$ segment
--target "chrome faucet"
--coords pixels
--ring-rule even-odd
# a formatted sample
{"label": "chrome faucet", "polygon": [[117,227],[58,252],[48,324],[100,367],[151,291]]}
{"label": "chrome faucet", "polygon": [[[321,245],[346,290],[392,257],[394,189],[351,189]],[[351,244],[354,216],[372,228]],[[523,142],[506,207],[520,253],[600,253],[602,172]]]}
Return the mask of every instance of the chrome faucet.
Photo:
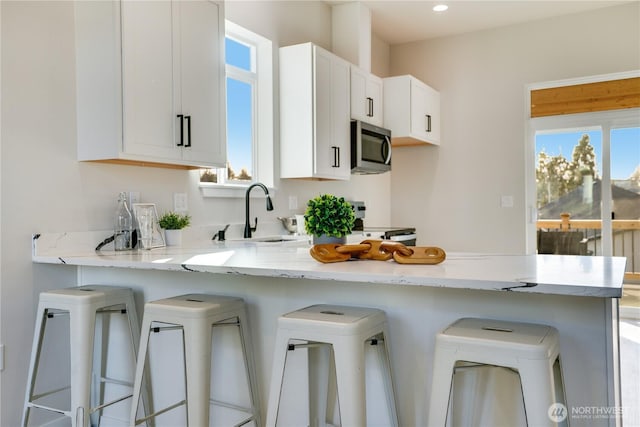
{"label": "chrome faucet", "polygon": [[255,231],[257,227],[257,216],[255,219],[255,226],[251,227],[250,223],[249,214],[250,207],[249,206],[249,195],[252,189],[256,186],[262,188],[266,196],[266,211],[273,211],[273,205],[267,188],[264,184],[260,183],[254,183],[247,188],[245,195],[245,219],[244,238],[252,238],[252,231]]}

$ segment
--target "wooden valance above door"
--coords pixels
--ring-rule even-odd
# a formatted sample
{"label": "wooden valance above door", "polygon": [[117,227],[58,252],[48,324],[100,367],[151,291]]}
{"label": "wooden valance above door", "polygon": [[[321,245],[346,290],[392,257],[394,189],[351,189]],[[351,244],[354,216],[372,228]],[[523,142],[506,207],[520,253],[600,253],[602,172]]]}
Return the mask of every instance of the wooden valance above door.
{"label": "wooden valance above door", "polygon": [[547,116],[632,108],[640,107],[640,77],[623,79],[542,89],[532,90],[530,94],[531,102],[531,118]]}

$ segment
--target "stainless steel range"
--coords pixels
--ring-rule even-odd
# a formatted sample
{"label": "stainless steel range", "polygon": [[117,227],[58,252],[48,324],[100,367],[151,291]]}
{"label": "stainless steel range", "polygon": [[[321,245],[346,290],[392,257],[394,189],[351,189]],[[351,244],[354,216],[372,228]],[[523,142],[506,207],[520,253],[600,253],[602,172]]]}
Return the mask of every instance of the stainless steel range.
{"label": "stainless steel range", "polygon": [[364,220],[366,215],[366,207],[364,202],[360,201],[350,201],[356,217],[353,233],[351,240],[356,241],[360,236],[363,240],[366,239],[387,240],[400,242],[408,246],[415,246],[417,237],[415,227],[369,227],[364,224]]}
{"label": "stainless steel range", "polygon": [[396,241],[408,246],[415,246],[417,237],[415,228],[409,227],[365,227],[362,232],[366,238]]}

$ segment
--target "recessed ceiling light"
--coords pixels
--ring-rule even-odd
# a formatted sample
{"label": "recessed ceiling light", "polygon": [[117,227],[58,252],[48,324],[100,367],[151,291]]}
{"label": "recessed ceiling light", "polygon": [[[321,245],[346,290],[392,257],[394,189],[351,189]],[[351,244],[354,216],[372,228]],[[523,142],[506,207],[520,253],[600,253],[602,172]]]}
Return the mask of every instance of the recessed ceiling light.
{"label": "recessed ceiling light", "polygon": [[444,4],[439,4],[433,7],[433,11],[438,12],[442,12],[447,10],[448,8],[448,6]]}

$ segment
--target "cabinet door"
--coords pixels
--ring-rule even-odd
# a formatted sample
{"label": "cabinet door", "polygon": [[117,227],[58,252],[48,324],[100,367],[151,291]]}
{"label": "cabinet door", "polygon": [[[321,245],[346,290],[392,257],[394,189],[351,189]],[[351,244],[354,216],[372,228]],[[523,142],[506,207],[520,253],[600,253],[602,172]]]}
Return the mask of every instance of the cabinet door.
{"label": "cabinet door", "polygon": [[410,94],[411,101],[411,134],[415,137],[425,140],[428,140],[429,118],[427,103],[428,95],[427,88],[413,80],[411,82]]}
{"label": "cabinet door", "polygon": [[174,145],[173,134],[175,121],[173,105],[174,89],[173,83],[172,30],[172,2],[135,2],[125,1],[121,3],[122,41],[123,131],[123,151],[130,155],[170,160],[181,158],[181,150]]}
{"label": "cabinet door", "polygon": [[383,108],[382,101],[383,85],[381,79],[364,71],[357,67],[352,65],[350,82],[351,86],[351,118],[380,126],[383,126]]}
{"label": "cabinet door", "polygon": [[315,47],[314,52],[314,94],[315,102],[314,175],[321,178],[331,178],[348,179],[350,174],[350,93],[349,89],[350,79],[349,64],[341,60],[330,53]]}
{"label": "cabinet door", "polygon": [[374,75],[369,75],[367,81],[367,98],[371,100],[370,103],[371,108],[369,114],[369,123],[383,127],[383,84],[382,79]]}
{"label": "cabinet door", "polygon": [[331,100],[332,92],[329,88],[331,87],[332,63],[332,59],[330,55],[323,51],[314,47],[314,90],[313,97],[315,101],[314,145],[313,173],[320,176],[329,177],[333,175],[334,169],[338,164],[336,158],[338,147],[332,142],[332,132],[331,128],[332,122]]}
{"label": "cabinet door", "polygon": [[350,76],[351,86],[350,90],[351,96],[351,118],[355,120],[367,121],[370,108],[370,102],[367,98],[367,74],[362,70],[354,66],[351,66],[351,78]]}
{"label": "cabinet door", "polygon": [[[222,61],[222,50],[223,34],[220,29],[223,21],[221,6],[209,1],[175,1],[174,14],[177,22],[174,36],[175,56],[181,60],[175,62],[176,88],[175,111],[185,116],[183,140],[184,144],[182,156],[185,161],[223,167],[226,161],[226,150],[224,112],[224,65]],[[176,142],[180,140],[179,122],[177,122]],[[190,129],[190,134],[186,133],[188,124]]]}
{"label": "cabinet door", "polygon": [[430,129],[427,133],[427,140],[433,144],[440,145],[440,93],[430,87],[426,87],[426,113],[430,118]]}
{"label": "cabinet door", "polygon": [[338,167],[333,168],[335,177],[339,179],[349,180],[351,170],[350,131],[350,95],[349,91],[350,81],[349,63],[339,58],[334,56],[332,64],[332,79],[331,83],[332,105],[332,145],[338,147]]}
{"label": "cabinet door", "polygon": [[424,141],[434,144],[439,145],[440,141],[440,97],[439,93],[430,87],[414,80],[411,80],[411,131],[414,136]]}

